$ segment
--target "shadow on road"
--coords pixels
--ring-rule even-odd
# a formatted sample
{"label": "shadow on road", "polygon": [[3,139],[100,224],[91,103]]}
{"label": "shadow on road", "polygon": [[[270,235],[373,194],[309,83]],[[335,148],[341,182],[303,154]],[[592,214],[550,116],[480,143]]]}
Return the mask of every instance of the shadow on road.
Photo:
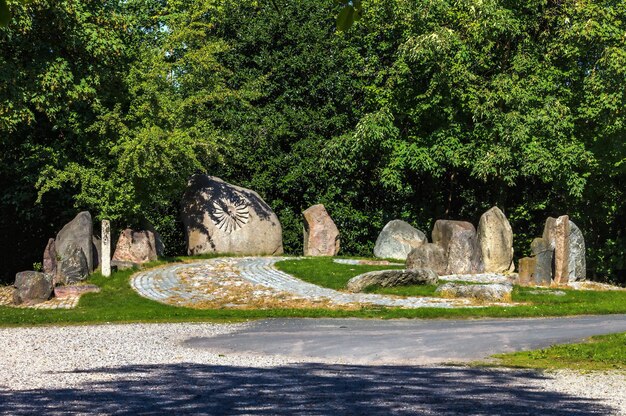
{"label": "shadow on road", "polygon": [[0,413],[13,415],[34,414],[102,413],[111,414],[213,414],[236,415],[248,414],[275,415],[309,414],[316,415],[397,415],[420,414],[452,415],[457,414],[486,415],[607,415],[615,412],[598,402],[535,388],[533,382],[545,376],[532,371],[503,371],[477,368],[451,367],[372,366],[302,364],[263,369],[242,367],[186,364],[176,364],[93,369],[85,372],[107,381],[84,383],[75,388],[22,391],[0,390]]}

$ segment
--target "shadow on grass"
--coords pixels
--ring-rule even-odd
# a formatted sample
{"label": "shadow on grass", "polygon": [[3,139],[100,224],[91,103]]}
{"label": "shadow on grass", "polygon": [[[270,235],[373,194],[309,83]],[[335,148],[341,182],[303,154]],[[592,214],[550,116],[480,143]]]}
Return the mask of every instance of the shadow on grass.
{"label": "shadow on grass", "polygon": [[38,414],[104,413],[109,414],[209,414],[239,415],[246,414],[275,415],[309,414],[316,415],[398,415],[421,414],[454,415],[459,414],[484,415],[597,415],[612,414],[614,410],[594,400],[579,398],[553,391],[536,389],[533,384],[545,376],[533,371],[496,371],[482,368],[446,367],[372,366],[308,364],[292,365],[265,369],[192,364],[144,365],[94,369],[83,372],[102,381],[90,382],[67,388],[20,391],[0,390],[0,413],[13,415]]}

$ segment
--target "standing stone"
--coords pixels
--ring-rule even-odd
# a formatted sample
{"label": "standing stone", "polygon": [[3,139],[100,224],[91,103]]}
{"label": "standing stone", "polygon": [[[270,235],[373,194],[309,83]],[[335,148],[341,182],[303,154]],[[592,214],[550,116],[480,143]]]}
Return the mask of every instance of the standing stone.
{"label": "standing stone", "polygon": [[88,263],[88,259],[81,247],[72,242],[66,248],[65,255],[62,257],[57,266],[57,274],[54,283],[69,284],[77,283],[86,279],[90,273]]}
{"label": "standing stone", "polygon": [[580,229],[570,219],[569,226],[570,230],[569,241],[568,275],[568,281],[570,282],[584,280],[586,279],[586,251],[584,238]]}
{"label": "standing stone", "polygon": [[494,273],[512,272],[514,270],[513,257],[513,232],[509,222],[503,212],[497,207],[493,207],[483,214],[480,219],[477,231],[478,238],[478,242],[481,252],[485,272]]}
{"label": "standing stone", "polygon": [[554,252],[549,241],[543,238],[535,238],[531,244],[531,250],[532,254],[536,259],[534,277],[535,279],[534,284],[541,286],[551,286],[553,273],[552,272],[553,266]]}
{"label": "standing stone", "polygon": [[57,254],[63,259],[67,257],[70,253],[69,247],[73,245],[81,248],[87,260],[88,272],[92,272],[94,268],[93,265],[93,229],[92,218],[89,212],[85,211],[78,214],[72,221],[65,225],[57,235],[55,243]]}
{"label": "standing stone", "polygon": [[219,178],[205,175],[194,175],[190,180],[183,198],[182,217],[185,229],[188,255],[215,253],[249,255],[275,255],[283,253],[281,225],[276,215],[262,198],[254,191],[227,183]]}
{"label": "standing stone", "polygon": [[447,264],[444,251],[442,247],[436,244],[430,243],[426,243],[412,250],[407,257],[406,266],[407,269],[430,269],[441,276],[446,274]]}
{"label": "standing stone", "polygon": [[44,251],[43,260],[43,271],[45,274],[49,274],[54,276],[56,274],[57,266],[57,254],[55,246],[55,240],[52,238],[50,238],[46,247]]}
{"label": "standing stone", "polygon": [[14,285],[15,289],[13,295],[13,300],[15,304],[24,304],[31,305],[43,302],[50,298],[53,290],[52,276],[43,273],[31,271],[26,271],[24,272],[17,273]]}
{"label": "standing stone", "polygon": [[108,277],[111,275],[111,243],[110,220],[103,220],[101,226],[101,234],[102,238],[101,243],[101,272],[103,276]]}
{"label": "standing stone", "polygon": [[518,283],[521,286],[535,286],[535,273],[537,260],[536,257],[526,257],[519,260],[519,264]]}
{"label": "standing stone", "polygon": [[304,227],[304,256],[334,256],[338,253],[340,248],[339,231],[331,218],[322,204],[317,204],[304,211],[303,214],[305,220]]}
{"label": "standing stone", "polygon": [[139,264],[157,260],[156,241],[154,234],[148,230],[136,231],[129,229],[125,229],[121,234],[117,242],[116,248],[113,257],[113,261],[128,262]]}
{"label": "standing stone", "polygon": [[440,245],[444,251],[447,263],[446,274],[460,274],[481,273],[483,269],[476,231],[473,225],[469,222],[445,220],[437,220],[432,233],[432,237],[433,243]]}
{"label": "standing stone", "polygon": [[400,260],[406,260],[408,255],[412,249],[416,248],[428,242],[425,234],[421,231],[415,228],[405,221],[399,220],[393,220],[387,223],[377,238],[374,250],[374,256],[380,258],[388,258]]}

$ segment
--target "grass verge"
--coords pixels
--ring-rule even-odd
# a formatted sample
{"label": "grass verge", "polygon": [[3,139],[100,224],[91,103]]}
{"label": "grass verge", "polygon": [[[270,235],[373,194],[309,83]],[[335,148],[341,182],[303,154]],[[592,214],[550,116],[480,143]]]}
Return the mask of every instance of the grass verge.
{"label": "grass verge", "polygon": [[[534,317],[597,314],[626,313],[626,292],[601,292],[565,290],[566,295],[558,296],[536,289],[514,288],[513,301],[528,303],[522,306],[447,309],[435,308],[405,309],[392,309],[376,307],[364,307],[358,310],[306,309],[258,309],[254,310],[220,309],[201,310],[169,306],[141,297],[130,287],[129,278],[136,271],[128,270],[117,272],[107,279],[95,273],[88,281],[101,287],[101,292],[84,295],[76,309],[66,310],[41,310],[0,307],[0,326],[11,326],[57,324],[83,324],[124,322],[228,322],[266,318],[301,317],[350,317],[390,319],[395,318],[470,318],[493,317]],[[336,264],[329,257],[300,260],[289,260],[277,263],[278,268],[304,280],[335,289],[342,289],[350,278],[367,271],[394,268],[389,266],[372,266]],[[431,296],[435,287],[423,286],[409,286],[400,288],[371,289],[377,293],[417,296]],[[192,261],[198,258],[172,258],[166,262]],[[156,267],[167,263],[163,261],[150,264],[146,267]]]}
{"label": "grass verge", "polygon": [[499,361],[499,365],[518,368],[563,369],[570,369],[586,371],[613,370],[626,370],[626,333],[590,337],[587,342],[572,344],[557,345],[543,349],[505,354],[494,355]]}

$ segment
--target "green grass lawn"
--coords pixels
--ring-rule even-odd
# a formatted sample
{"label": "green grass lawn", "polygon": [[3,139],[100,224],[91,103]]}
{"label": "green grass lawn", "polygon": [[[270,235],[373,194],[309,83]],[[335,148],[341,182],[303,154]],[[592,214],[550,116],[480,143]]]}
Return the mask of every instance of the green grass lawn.
{"label": "green grass lawn", "polygon": [[[283,309],[249,310],[223,309],[199,310],[166,305],[140,297],[130,286],[129,279],[134,270],[115,272],[109,279],[95,273],[88,281],[101,287],[101,293],[83,295],[77,308],[70,310],[41,310],[0,307],[0,326],[126,322],[232,321],[276,317],[334,317],[391,318],[469,318],[492,317],[532,317],[595,314],[626,313],[626,292],[565,291],[566,296],[559,296],[529,293],[534,289],[514,288],[513,300],[517,302],[528,302],[528,305],[499,307],[449,309],[423,308],[414,310],[367,307],[357,310],[308,309]],[[304,280],[335,289],[342,289],[350,278],[368,271],[399,267],[395,266],[357,266],[334,263],[330,257],[299,260],[288,260],[277,263],[278,268]],[[372,288],[373,292],[400,295],[433,296],[434,286],[409,286],[398,288]],[[183,261],[189,258],[175,258],[167,261]],[[166,262],[157,262],[149,266],[158,266]]]}
{"label": "green grass lawn", "polygon": [[501,365],[520,368],[560,369],[565,368],[581,370],[626,370],[626,333],[590,337],[587,342],[573,344],[557,345],[544,349],[506,354],[495,355]]}

